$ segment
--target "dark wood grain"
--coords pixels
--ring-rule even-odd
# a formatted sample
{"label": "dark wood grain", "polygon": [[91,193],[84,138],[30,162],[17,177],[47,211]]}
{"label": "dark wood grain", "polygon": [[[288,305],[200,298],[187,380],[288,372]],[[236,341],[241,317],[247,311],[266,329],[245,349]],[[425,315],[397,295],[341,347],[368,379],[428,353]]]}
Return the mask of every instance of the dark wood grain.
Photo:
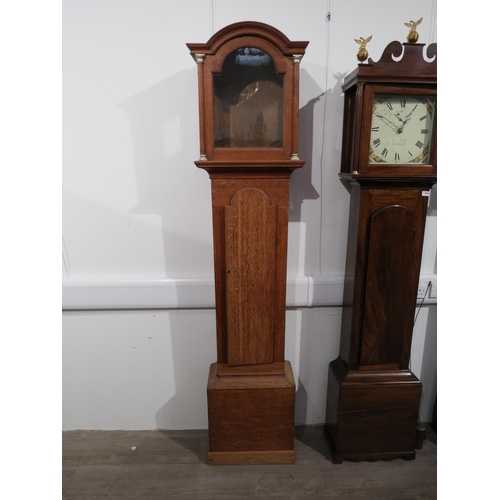
{"label": "dark wood grain", "polygon": [[416,293],[418,284],[423,238],[421,231],[419,203],[422,199],[422,192],[418,190],[406,190],[400,193],[393,190],[379,190],[365,192],[367,200],[365,204],[367,212],[365,222],[367,235],[366,248],[366,270],[362,327],[359,365],[381,365],[388,364],[402,369],[407,368],[409,352],[405,349],[412,332]]}
{"label": "dark wood grain", "polygon": [[[410,354],[427,209],[428,193],[437,179],[436,140],[428,165],[369,164],[368,157],[374,94],[437,96],[437,63],[423,60],[423,45],[413,45],[391,42],[379,62],[362,64],[345,79],[343,88],[345,95],[343,142],[340,179],[351,194],[340,349],[338,358],[329,364],[325,430],[335,462],[341,463],[345,460],[391,460],[397,458],[413,459],[422,385],[409,369]],[[436,55],[436,46],[429,53]]]}
{"label": "dark wood grain", "polygon": [[417,185],[397,183],[391,186],[389,181],[374,187],[361,181],[353,190],[351,200],[348,245],[348,256],[346,262],[346,274],[350,279],[344,302],[350,308],[345,310],[341,343],[341,355],[353,370],[361,366],[391,364],[392,368],[408,368],[414,315],[422,254],[427,204],[428,198],[422,195],[424,188],[430,189],[431,183]]}

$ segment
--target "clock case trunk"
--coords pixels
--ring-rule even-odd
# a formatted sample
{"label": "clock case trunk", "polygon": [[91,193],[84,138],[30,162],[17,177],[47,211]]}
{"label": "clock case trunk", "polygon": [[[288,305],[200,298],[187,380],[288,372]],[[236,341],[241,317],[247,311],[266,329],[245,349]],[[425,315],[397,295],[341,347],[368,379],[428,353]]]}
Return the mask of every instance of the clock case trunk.
{"label": "clock case trunk", "polygon": [[[248,21],[227,26],[212,36],[207,43],[186,44],[198,65],[200,123],[200,160],[194,164],[208,172],[211,180],[217,339],[217,361],[210,366],[207,389],[209,437],[208,464],[248,464],[291,463],[295,461],[294,436],[295,381],[290,363],[284,359],[289,189],[290,175],[305,164],[298,156],[299,63],[309,42],[293,42],[278,30],[262,23]],[[258,50],[270,57],[278,74],[277,81],[282,81],[282,142],[276,147],[260,147],[222,146],[218,138],[218,109],[224,111],[237,100],[219,104],[214,81],[224,71],[226,60],[236,53],[245,55]],[[237,109],[240,128],[247,130],[243,111]],[[230,137],[224,144],[242,144]],[[234,88],[228,77],[228,92]]]}
{"label": "clock case trunk", "polygon": [[[422,58],[422,45],[404,45],[404,56],[400,63],[395,63],[391,55],[403,52],[400,42],[391,42],[379,62],[361,66],[347,78],[343,89],[345,93],[343,148],[340,179],[350,193],[350,204],[341,336],[339,356],[329,364],[325,428],[325,436],[330,444],[335,464],[345,459],[357,461],[402,458],[415,459],[415,441],[422,388],[422,384],[410,369],[410,354],[429,193],[436,180],[436,140],[431,164],[423,166],[390,166],[382,168],[368,166],[364,133],[370,126],[371,104],[367,87],[396,87],[407,92],[426,90],[432,92],[436,90],[436,62],[429,63]],[[436,46],[428,50],[435,55]]]}

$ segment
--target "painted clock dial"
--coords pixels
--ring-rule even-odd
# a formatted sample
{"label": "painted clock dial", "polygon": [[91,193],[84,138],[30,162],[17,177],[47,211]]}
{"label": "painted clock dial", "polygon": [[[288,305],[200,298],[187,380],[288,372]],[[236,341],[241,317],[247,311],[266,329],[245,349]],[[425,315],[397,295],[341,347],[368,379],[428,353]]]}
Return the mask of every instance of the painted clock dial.
{"label": "painted clock dial", "polygon": [[370,137],[369,164],[420,164],[425,165],[430,163],[430,156],[432,149],[432,142],[436,108],[436,98],[428,96],[391,95],[375,94],[373,106]]}

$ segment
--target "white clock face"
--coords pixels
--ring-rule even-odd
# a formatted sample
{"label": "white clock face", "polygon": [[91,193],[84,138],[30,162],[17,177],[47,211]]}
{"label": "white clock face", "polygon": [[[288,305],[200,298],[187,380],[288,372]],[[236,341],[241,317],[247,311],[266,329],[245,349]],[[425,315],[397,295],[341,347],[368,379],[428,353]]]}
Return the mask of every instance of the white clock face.
{"label": "white clock face", "polygon": [[431,151],[436,104],[436,97],[409,96],[405,95],[375,95],[372,116],[369,156],[369,164],[429,164]]}

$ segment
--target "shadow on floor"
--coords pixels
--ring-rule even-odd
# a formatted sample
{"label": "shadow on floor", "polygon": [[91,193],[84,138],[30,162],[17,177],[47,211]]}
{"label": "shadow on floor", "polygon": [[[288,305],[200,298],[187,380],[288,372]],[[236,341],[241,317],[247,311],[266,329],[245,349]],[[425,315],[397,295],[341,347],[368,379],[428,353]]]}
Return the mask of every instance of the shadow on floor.
{"label": "shadow on floor", "polygon": [[207,462],[208,454],[208,429],[184,431],[170,431],[162,429],[158,431],[167,438],[175,443],[180,445],[197,457],[198,461],[205,463]]}

